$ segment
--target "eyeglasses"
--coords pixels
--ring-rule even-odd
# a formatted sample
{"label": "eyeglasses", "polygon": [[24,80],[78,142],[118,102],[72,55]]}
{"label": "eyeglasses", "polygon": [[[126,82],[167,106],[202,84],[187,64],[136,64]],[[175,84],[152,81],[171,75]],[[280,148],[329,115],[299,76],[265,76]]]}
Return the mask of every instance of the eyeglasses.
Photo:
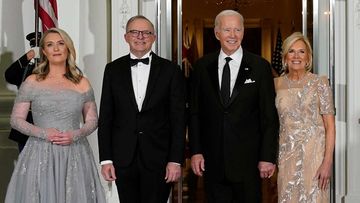
{"label": "eyeglasses", "polygon": [[144,30],[143,31],[137,30],[131,30],[126,33],[128,33],[133,37],[137,37],[141,34],[144,38],[148,38],[150,36],[154,34],[150,31]]}

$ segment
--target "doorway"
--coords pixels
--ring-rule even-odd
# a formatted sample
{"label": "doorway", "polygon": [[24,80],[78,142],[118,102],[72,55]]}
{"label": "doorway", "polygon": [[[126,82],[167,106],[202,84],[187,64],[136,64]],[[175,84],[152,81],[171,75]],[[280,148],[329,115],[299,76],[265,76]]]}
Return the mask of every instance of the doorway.
{"label": "doorway", "polygon": [[[245,21],[245,31],[244,40],[242,44],[243,48],[262,56],[271,63],[273,59],[273,53],[277,44],[277,37],[280,33],[282,41],[292,33],[296,31],[303,32],[309,39],[314,49],[314,73],[328,74],[330,78],[331,70],[326,69],[331,66],[332,47],[331,36],[332,32],[330,14],[330,4],[332,0],[323,1],[313,0],[295,0],[291,1],[285,0],[199,0],[195,1],[187,0],[172,0],[172,21],[174,26],[172,26],[172,56],[182,67],[184,73],[188,77],[191,73],[192,64],[199,58],[206,54],[219,49],[219,44],[214,35],[213,28],[215,16],[222,10],[227,9],[231,9],[239,11],[244,17]],[[263,202],[277,202],[276,191],[276,178],[264,183],[265,197]],[[187,176],[191,171],[185,173],[183,185],[185,189],[184,195],[191,194],[194,192],[188,190]],[[202,189],[200,178],[200,185],[198,189]],[[195,183],[199,184],[198,179]],[[177,16],[181,16],[179,20]]]}

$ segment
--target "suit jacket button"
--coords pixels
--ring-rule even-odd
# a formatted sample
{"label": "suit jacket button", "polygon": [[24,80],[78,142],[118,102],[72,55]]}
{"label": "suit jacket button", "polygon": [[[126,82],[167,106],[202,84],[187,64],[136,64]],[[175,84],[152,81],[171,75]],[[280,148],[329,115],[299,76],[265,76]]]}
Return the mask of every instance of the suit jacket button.
{"label": "suit jacket button", "polygon": [[143,134],[143,131],[139,131],[138,134],[141,135]]}
{"label": "suit jacket button", "polygon": [[224,111],[224,114],[228,114],[228,111]]}

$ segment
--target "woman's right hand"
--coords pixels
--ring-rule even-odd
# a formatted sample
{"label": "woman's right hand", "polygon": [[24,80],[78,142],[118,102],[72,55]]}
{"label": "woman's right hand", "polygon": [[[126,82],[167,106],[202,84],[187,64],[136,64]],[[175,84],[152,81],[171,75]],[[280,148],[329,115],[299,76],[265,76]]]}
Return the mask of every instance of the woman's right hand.
{"label": "woman's right hand", "polygon": [[47,129],[46,130],[47,140],[50,142],[52,142],[56,140],[59,136],[60,132],[61,133],[58,129],[54,128],[49,128]]}

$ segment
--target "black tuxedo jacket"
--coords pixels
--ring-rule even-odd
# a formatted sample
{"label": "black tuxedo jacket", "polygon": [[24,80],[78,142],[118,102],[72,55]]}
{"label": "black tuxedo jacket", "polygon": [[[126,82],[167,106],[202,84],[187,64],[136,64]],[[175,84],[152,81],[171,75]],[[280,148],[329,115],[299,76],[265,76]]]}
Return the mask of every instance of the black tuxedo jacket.
{"label": "black tuxedo jacket", "polygon": [[[15,85],[19,88],[25,78],[31,74],[34,68],[34,64],[29,64],[31,60],[27,60],[27,57],[25,53],[24,55],[14,62],[6,69],[5,74],[5,78],[8,83]],[[28,136],[23,134],[18,131],[12,128],[9,135],[9,139],[13,140],[23,145],[27,142]],[[27,118],[27,122],[33,123],[31,111],[29,111]]]}
{"label": "black tuxedo jacket", "polygon": [[275,96],[274,85],[270,65],[266,60],[243,49],[243,56],[238,75],[229,104],[225,106],[222,101],[219,84],[218,73],[218,60],[219,52],[208,55],[197,61],[194,66],[194,70],[191,81],[190,118],[190,146],[192,154],[203,154],[205,161],[205,175],[208,177],[221,180],[225,177],[229,180],[236,181],[242,181],[249,177],[259,177],[259,171],[257,167],[259,161],[264,161],[276,163],[278,143],[278,130],[279,124],[277,113],[275,106]]}
{"label": "black tuxedo jacket", "polygon": [[146,167],[155,170],[163,170],[168,162],[173,162],[182,163],[184,155],[185,129],[185,87],[184,78],[179,67],[175,64],[152,53],[151,68],[145,97],[141,111],[139,113],[134,93],[131,76],[130,55],[124,56],[106,65],[104,75],[100,108],[98,135],[100,161],[108,160],[112,160],[117,167],[127,167],[132,161],[136,155],[139,155]]}

